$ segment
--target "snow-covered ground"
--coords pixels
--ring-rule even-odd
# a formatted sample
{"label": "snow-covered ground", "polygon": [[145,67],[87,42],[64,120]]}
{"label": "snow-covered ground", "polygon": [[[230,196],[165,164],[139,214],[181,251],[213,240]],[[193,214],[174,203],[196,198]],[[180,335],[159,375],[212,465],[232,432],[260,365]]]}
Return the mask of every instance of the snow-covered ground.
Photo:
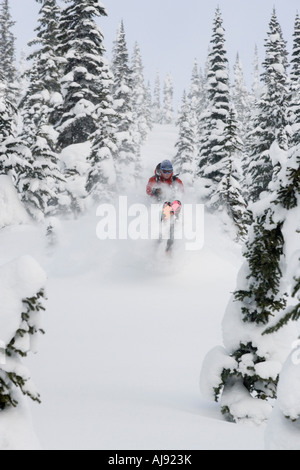
{"label": "snow-covered ground", "polygon": [[[21,408],[6,412],[0,421],[0,448],[83,449],[123,450],[128,449],[235,449],[264,449],[264,427],[228,423],[223,420],[218,404],[205,401],[199,390],[199,378],[203,359],[209,350],[222,342],[221,323],[231,293],[235,287],[237,273],[242,261],[239,247],[222,230],[222,223],[214,217],[205,215],[205,240],[203,249],[193,252],[179,249],[172,258],[157,250],[157,242],[148,240],[120,240],[100,241],[96,236],[97,216],[93,213],[74,221],[62,221],[57,228],[58,244],[54,249],[46,244],[44,228],[22,225],[6,227],[0,231],[0,260],[2,264],[24,254],[32,255],[47,273],[47,307],[43,324],[46,334],[40,337],[38,353],[24,360],[41,395],[42,405],[24,399]],[[144,174],[143,188],[158,162],[165,158],[173,158],[176,129],[171,126],[156,126],[143,149]],[[134,196],[144,202],[144,193],[137,192]]]}

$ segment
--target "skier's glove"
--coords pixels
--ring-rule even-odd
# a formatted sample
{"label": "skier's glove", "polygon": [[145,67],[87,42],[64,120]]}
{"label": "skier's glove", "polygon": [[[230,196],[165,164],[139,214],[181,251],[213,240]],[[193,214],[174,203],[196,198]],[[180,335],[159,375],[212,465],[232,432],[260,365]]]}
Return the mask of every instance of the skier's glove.
{"label": "skier's glove", "polygon": [[162,191],[161,188],[154,188],[152,189],[152,193],[154,196],[158,196],[157,197],[161,195]]}

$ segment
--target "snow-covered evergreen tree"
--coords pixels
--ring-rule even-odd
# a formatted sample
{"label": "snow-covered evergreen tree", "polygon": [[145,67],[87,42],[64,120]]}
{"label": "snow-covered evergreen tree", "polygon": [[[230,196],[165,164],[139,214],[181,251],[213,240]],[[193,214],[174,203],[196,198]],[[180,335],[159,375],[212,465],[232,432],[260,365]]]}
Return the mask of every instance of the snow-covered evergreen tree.
{"label": "snow-covered evergreen tree", "polygon": [[292,148],[297,144],[297,140],[299,137],[299,128],[298,130],[300,119],[300,107],[299,103],[300,83],[300,18],[297,12],[295,19],[294,26],[294,31],[293,36],[294,36],[292,56],[291,59],[290,87],[289,98],[289,107],[288,120],[291,127],[291,140],[290,144]]}
{"label": "snow-covered evergreen tree", "polygon": [[185,91],[184,93],[179,117],[177,122],[178,130],[178,139],[175,145],[177,152],[173,160],[173,164],[175,169],[175,173],[179,173],[187,186],[192,186],[195,172],[195,164],[196,146],[195,127],[193,122],[191,122],[192,118],[191,108]]}
{"label": "snow-covered evergreen tree", "polygon": [[133,130],[136,149],[135,153],[136,157],[135,175],[137,179],[141,178],[141,172],[142,168],[141,163],[141,147],[147,138],[149,131],[147,106],[149,102],[146,98],[146,88],[144,80],[142,59],[140,49],[137,43],[135,43],[131,64],[131,72],[132,94],[131,103],[132,101],[133,125]]}
{"label": "snow-covered evergreen tree", "polygon": [[162,122],[162,116],[161,95],[161,90],[160,77],[158,71],[156,74],[154,88],[153,97],[152,108],[152,112],[153,122],[159,124],[163,123]]}
{"label": "snow-covered evergreen tree", "polygon": [[282,168],[277,176],[278,194],[278,203],[285,209],[285,216],[283,230],[285,237],[285,254],[288,262],[293,268],[292,272],[288,271],[285,274],[291,287],[291,294],[294,299],[293,305],[288,308],[283,314],[279,322],[269,330],[276,331],[281,327],[287,324],[291,319],[295,321],[300,318],[300,262],[298,250],[300,239],[300,226],[298,214],[300,205],[300,113],[300,96],[297,92],[300,88],[300,52],[299,45],[300,37],[299,18],[296,14],[294,34],[293,55],[291,77],[291,85],[290,108],[289,115],[292,123],[291,128],[290,147],[287,153],[287,159],[281,158]]}
{"label": "snow-covered evergreen tree", "polygon": [[[208,354],[203,366],[202,387],[210,389],[216,399],[221,399],[222,410],[227,418],[234,421],[249,420],[259,423],[267,421],[272,410],[272,399],[276,398],[278,382],[282,367],[298,334],[298,327],[289,320],[298,320],[300,316],[300,278],[299,245],[300,241],[299,206],[300,183],[299,114],[294,113],[295,123],[290,141],[292,145],[288,151],[284,149],[285,143],[286,89],[285,56],[282,52],[278,55],[267,55],[271,63],[268,70],[273,80],[275,104],[273,109],[278,110],[279,102],[278,97],[275,93],[275,70],[281,78],[284,115],[278,116],[278,135],[273,122],[273,142],[268,150],[270,160],[276,169],[269,184],[269,191],[263,200],[259,200],[249,206],[252,223],[244,252],[245,261],[239,273],[236,289],[228,305],[223,322],[223,339],[225,348],[216,348]],[[282,40],[276,27],[277,34],[270,37],[270,42]],[[294,45],[294,59],[297,55],[297,40]],[[295,109],[296,103],[291,101],[291,107]],[[272,24],[276,23],[273,11]],[[280,57],[282,66],[278,67]]]}
{"label": "snow-covered evergreen tree", "polygon": [[9,0],[2,0],[0,15],[0,74],[4,77],[5,85],[4,91],[6,99],[14,105],[18,104],[16,99],[18,87],[16,81],[17,75],[15,63],[15,41],[16,39],[12,31],[15,24],[11,16],[10,9]]}
{"label": "snow-covered evergreen tree", "polygon": [[134,131],[134,126],[132,102],[132,73],[129,65],[128,52],[125,35],[124,25],[122,21],[118,30],[116,39],[114,43],[112,63],[112,68],[114,79],[112,91],[114,102],[114,109],[116,113],[116,117],[115,121],[116,127],[116,131],[115,135],[117,140],[118,151],[115,157],[118,181],[121,188],[130,187],[135,184],[136,168],[139,159],[136,151]]}
{"label": "snow-covered evergreen tree", "polygon": [[[24,139],[28,142],[29,146],[34,143],[37,130],[41,124],[48,125],[50,134],[49,139],[53,139],[53,133],[50,126],[51,116],[57,104],[61,102],[62,98],[60,92],[60,60],[56,53],[58,29],[58,22],[60,14],[60,9],[57,5],[56,0],[43,0],[38,19],[38,25],[35,30],[37,34],[35,38],[28,43],[30,47],[35,49],[29,55],[27,59],[32,61],[32,65],[25,73],[28,80],[28,88],[20,104],[20,110],[23,121],[23,129],[22,134]],[[42,0],[37,0],[40,4]]]}
{"label": "snow-covered evergreen tree", "polygon": [[174,121],[173,97],[174,91],[173,79],[170,73],[169,72],[166,77],[165,76],[163,91],[163,102],[162,119],[162,123],[165,124],[172,124]]}
{"label": "snow-covered evergreen tree", "polygon": [[[265,422],[268,418],[272,409],[270,399],[276,398],[277,384],[282,365],[285,361],[293,342],[297,336],[297,328],[293,325],[287,325],[281,331],[279,327],[286,323],[291,316],[297,317],[298,306],[289,306],[289,281],[286,282],[287,257],[287,240],[294,236],[299,225],[293,213],[289,223],[287,223],[287,208],[294,199],[293,195],[295,190],[299,192],[296,172],[291,173],[291,179],[296,183],[296,187],[285,178],[286,154],[275,141],[270,150],[271,160],[277,162],[281,170],[273,174],[273,179],[269,186],[271,191],[265,198],[251,205],[252,223],[244,252],[245,261],[239,273],[236,289],[228,305],[223,322],[223,337],[225,348],[213,350],[207,357],[204,367],[205,373],[214,377],[210,383],[216,400],[221,397],[222,411],[227,418],[236,422],[248,419],[258,423]],[[211,372],[207,371],[210,363]],[[300,246],[298,241],[295,246]]]}
{"label": "snow-covered evergreen tree", "polygon": [[239,54],[237,54],[236,61],[234,65],[234,74],[232,92],[232,102],[236,111],[237,115],[237,119],[241,126],[241,138],[244,143],[245,138],[245,134],[249,131],[248,125],[250,112],[250,98],[248,90],[245,81],[244,77],[242,64],[239,57]]}
{"label": "snow-covered evergreen tree", "polygon": [[[30,150],[22,138],[17,136],[17,110],[6,97],[5,95],[0,97],[0,174],[9,175],[18,191],[20,192],[19,183],[20,178],[26,175],[30,168],[29,158],[31,154]],[[2,82],[4,84],[4,78]]]}
{"label": "snow-covered evergreen tree", "polygon": [[243,182],[242,184],[243,194],[246,201],[250,200],[249,192],[251,188],[251,180],[248,176],[248,171],[251,161],[251,156],[252,150],[255,145],[256,138],[253,134],[254,118],[255,115],[254,110],[256,110],[257,104],[261,96],[262,92],[262,85],[260,80],[259,65],[258,50],[255,44],[253,66],[251,91],[248,97],[249,105],[248,112],[245,117],[246,121],[243,134],[244,142],[244,151],[242,167],[243,169]]}
{"label": "snow-covered evergreen tree", "polygon": [[42,4],[39,14],[36,38],[28,44],[36,49],[28,56],[28,60],[32,60],[32,66],[26,74],[29,81],[28,88],[20,104],[20,108],[23,121],[22,137],[27,143],[31,151],[29,162],[31,166],[30,170],[19,177],[19,188],[22,188],[22,199],[31,215],[37,220],[41,221],[46,214],[58,212],[59,189],[63,178],[59,169],[58,156],[55,152],[57,134],[53,128],[52,121],[55,108],[62,100],[60,85],[60,67],[61,61],[56,53],[58,29],[58,23],[60,15],[60,9],[57,4],[56,0],[37,0]]}
{"label": "snow-covered evergreen tree", "polygon": [[195,59],[191,77],[190,90],[188,94],[189,104],[190,102],[191,123],[193,127],[194,131],[195,138],[196,144],[196,150],[198,147],[198,143],[199,139],[198,135],[199,127],[199,117],[202,111],[200,109],[201,103],[200,105],[201,99],[201,84],[202,84],[198,68],[198,63],[196,59]]}
{"label": "snow-covered evergreen tree", "polygon": [[153,126],[152,106],[152,98],[150,82],[148,80],[148,83],[145,88],[145,115],[148,131],[152,130]]}
{"label": "snow-covered evergreen tree", "polygon": [[207,75],[208,108],[202,113],[200,126],[201,132],[200,140],[199,167],[198,175],[202,179],[205,190],[204,196],[208,206],[212,207],[210,200],[225,173],[224,166],[224,132],[229,112],[229,104],[230,98],[229,87],[228,64],[227,55],[225,47],[225,33],[220,10],[218,7],[215,14],[211,44],[211,49],[209,55],[209,67]]}
{"label": "snow-covered evergreen tree", "polygon": [[[260,78],[259,65],[258,49],[256,44],[255,46],[254,55],[253,65],[252,82],[251,93],[252,91],[252,103],[253,103],[260,98],[262,89]],[[251,99],[251,94],[250,96],[250,101]]]}
{"label": "snow-covered evergreen tree", "polygon": [[99,123],[101,123],[93,136],[93,143],[91,153],[87,160],[89,164],[89,168],[87,176],[86,187],[87,194],[94,202],[98,203],[104,200],[109,200],[116,188],[116,171],[115,167],[114,156],[117,152],[116,138],[114,137],[115,127],[113,123],[114,113],[112,109],[113,105],[113,101],[111,91],[113,81],[113,77],[107,63],[107,68],[103,68],[102,74],[103,78],[102,84],[103,84],[101,95],[103,99],[97,109]]}
{"label": "snow-covered evergreen tree", "polygon": [[47,126],[41,123],[37,131],[34,142],[31,147],[31,155],[29,161],[31,166],[26,173],[19,178],[19,187],[25,207],[34,219],[40,222],[44,220],[44,216],[48,216],[61,212],[63,204],[60,204],[60,192],[61,184],[64,180],[59,168],[57,155],[54,149],[56,144],[49,141],[49,135]]}
{"label": "snow-covered evergreen tree", "polygon": [[246,226],[244,216],[246,208],[246,203],[243,197],[241,188],[242,172],[241,168],[242,158],[243,143],[239,136],[240,132],[237,119],[237,114],[233,106],[230,110],[228,119],[224,131],[224,151],[226,155],[225,168],[225,173],[219,184],[216,194],[212,196],[212,203],[218,205],[220,210],[225,210],[233,224],[236,234],[236,239],[243,239],[246,235]]}
{"label": "snow-covered evergreen tree", "polygon": [[281,28],[274,8],[269,25],[268,39],[265,41],[266,55],[263,65],[264,69],[262,76],[264,84],[264,89],[262,95],[257,104],[254,119],[254,129],[249,136],[252,143],[252,147],[250,151],[250,161],[246,183],[247,183],[251,200],[256,201],[262,192],[267,190],[269,183],[272,179],[274,169],[274,165],[270,157],[270,147],[276,141],[282,150],[286,150],[288,140],[287,131],[288,82],[287,71],[287,56],[286,43],[283,38]]}
{"label": "snow-covered evergreen tree", "polygon": [[131,73],[132,89],[132,101],[133,119],[136,127],[136,131],[138,135],[139,139],[139,144],[143,144],[145,141],[149,132],[149,128],[147,118],[148,113],[147,110],[148,102],[146,98],[146,88],[144,80],[142,59],[140,50],[139,45],[135,42],[133,54],[131,62],[131,67],[132,75]]}
{"label": "snow-covered evergreen tree", "polygon": [[24,256],[6,265],[2,266],[0,271],[1,283],[0,295],[1,299],[1,318],[7,322],[1,325],[2,337],[1,343],[5,344],[5,357],[1,356],[2,360],[0,366],[0,410],[4,410],[11,406],[17,407],[19,400],[18,388],[25,395],[29,396],[32,400],[40,402],[40,396],[33,383],[29,372],[22,362],[22,358],[26,357],[30,351],[36,352],[35,339],[38,333],[42,332],[40,315],[45,309],[45,286],[46,276],[35,260],[28,256]]}
{"label": "snow-covered evergreen tree", "polygon": [[106,12],[103,6],[96,0],[71,0],[69,6],[63,10],[60,16],[57,54],[66,60],[63,72],[64,76],[61,81],[63,94],[63,102],[60,109],[60,118],[55,127],[59,133],[58,140],[59,148],[63,149],[69,145],[88,141],[99,125],[96,110],[101,101],[102,80],[101,75],[103,64],[104,49],[103,44],[103,36],[95,21],[96,17],[106,16]]}

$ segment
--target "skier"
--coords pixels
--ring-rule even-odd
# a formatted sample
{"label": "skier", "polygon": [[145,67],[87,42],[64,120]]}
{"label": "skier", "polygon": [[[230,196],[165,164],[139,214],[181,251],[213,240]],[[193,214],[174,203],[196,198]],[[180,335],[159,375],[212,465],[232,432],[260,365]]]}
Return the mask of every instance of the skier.
{"label": "skier", "polygon": [[165,160],[158,164],[155,170],[155,175],[149,179],[147,186],[146,191],[148,195],[157,199],[157,200],[161,200],[164,189],[171,189],[178,190],[182,193],[184,190],[183,183],[178,177],[178,175],[173,175],[173,168],[172,164],[169,160]]}
{"label": "skier", "polygon": [[[182,194],[184,190],[183,182],[178,178],[178,175],[174,175],[172,163],[168,160],[165,160],[158,164],[155,170],[155,175],[149,179],[146,190],[147,194],[158,201],[165,200],[162,208],[161,219],[161,223],[169,221],[169,227],[170,231],[169,238],[167,241],[166,253],[170,253],[174,242],[174,224],[176,219],[178,218],[181,211],[181,203],[177,198],[172,202],[166,201],[167,192],[173,193],[174,198],[174,193],[180,191]],[[160,235],[160,241],[162,240]]]}

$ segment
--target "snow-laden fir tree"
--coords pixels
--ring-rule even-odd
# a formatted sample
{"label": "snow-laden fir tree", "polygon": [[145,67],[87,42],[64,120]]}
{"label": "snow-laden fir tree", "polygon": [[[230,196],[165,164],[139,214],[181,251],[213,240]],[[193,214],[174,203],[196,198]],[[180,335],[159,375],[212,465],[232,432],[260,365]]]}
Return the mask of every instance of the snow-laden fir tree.
{"label": "snow-laden fir tree", "polygon": [[116,39],[114,43],[112,62],[112,70],[114,78],[112,91],[114,102],[114,109],[116,113],[115,123],[116,127],[116,131],[115,135],[117,140],[118,150],[115,160],[117,172],[117,177],[120,188],[124,189],[135,186],[136,168],[138,157],[136,153],[135,138],[135,132],[133,116],[132,99],[132,73],[129,64],[128,52],[123,21],[118,29]]}
{"label": "snow-laden fir tree", "polygon": [[148,101],[146,98],[146,93],[147,93],[144,79],[142,59],[139,45],[135,43],[131,62],[131,66],[132,96],[132,105],[133,117],[136,128],[137,135],[139,138],[139,143],[140,145],[144,143],[146,139],[150,129],[149,129],[147,117],[148,113],[147,107],[148,105]]}
{"label": "snow-laden fir tree", "polygon": [[[30,150],[24,141],[17,134],[17,122],[18,118],[16,109],[6,97],[4,94],[0,98],[0,174],[11,176],[10,177],[14,185],[20,194],[19,179],[26,175],[30,169],[29,157],[30,159],[31,154]],[[2,84],[4,83],[4,79],[2,79]]]}
{"label": "snow-laden fir tree", "polygon": [[247,188],[245,182],[245,172],[248,164],[247,151],[249,143],[246,137],[252,129],[251,126],[252,119],[251,115],[252,111],[250,94],[247,88],[244,77],[242,64],[239,57],[239,53],[237,55],[233,70],[232,102],[237,114],[238,128],[239,130],[238,135],[241,141],[240,150],[241,156],[240,160],[242,173],[240,179],[240,181],[243,197],[248,200]]}
{"label": "snow-laden fir tree", "polygon": [[285,218],[283,228],[283,232],[285,236],[285,255],[287,260],[287,264],[291,267],[285,274],[289,281],[291,288],[291,295],[294,300],[293,304],[286,309],[277,324],[270,328],[268,331],[272,332],[277,330],[285,325],[291,320],[297,321],[300,317],[300,259],[299,254],[300,232],[299,212],[300,204],[300,100],[300,96],[298,93],[300,89],[300,28],[299,17],[297,13],[294,28],[294,35],[290,89],[289,115],[291,124],[290,147],[287,153],[287,159],[283,161],[282,170],[277,174],[278,194],[278,203],[285,209]]}
{"label": "snow-laden fir tree", "polygon": [[99,124],[96,109],[101,101],[102,80],[101,75],[104,53],[103,36],[94,18],[106,16],[106,11],[98,0],[70,0],[68,5],[61,13],[59,24],[59,33],[57,37],[58,43],[57,54],[65,59],[65,63],[61,82],[63,95],[63,102],[60,109],[60,118],[56,125],[56,129],[59,133],[58,140],[58,147],[62,149],[72,144],[82,143],[90,140],[91,136],[96,130]]}
{"label": "snow-laden fir tree", "polygon": [[15,106],[17,105],[18,89],[18,85],[16,81],[17,77],[17,73],[15,63],[15,37],[12,30],[15,24],[10,13],[10,9],[9,0],[2,0],[0,7],[0,72],[4,78],[5,85],[4,89],[5,97],[9,101]]}
{"label": "snow-laden fir tree", "polygon": [[238,53],[236,59],[234,66],[233,80],[232,93],[232,102],[234,106],[235,110],[237,114],[237,119],[240,124],[241,128],[241,138],[244,143],[245,140],[245,136],[249,131],[248,125],[250,113],[250,99],[249,92],[246,85],[244,77],[242,64],[239,57]]}
{"label": "snow-laden fir tree", "polygon": [[210,53],[208,58],[209,62],[207,76],[207,95],[208,105],[206,111],[202,113],[200,128],[201,132],[200,139],[199,164],[198,176],[201,178],[205,190],[202,196],[209,207],[213,209],[218,208],[210,203],[211,197],[215,192],[217,187],[225,173],[224,164],[224,132],[229,112],[229,103],[230,99],[228,65],[227,54],[225,46],[225,34],[220,9],[217,7],[214,19]]}
{"label": "snow-laden fir tree", "polygon": [[152,99],[151,86],[149,80],[145,88],[145,103],[146,101],[145,110],[145,114],[147,126],[149,132],[152,130],[153,126],[152,106]]}
{"label": "snow-laden fir tree", "polygon": [[242,169],[243,167],[243,180],[242,184],[243,194],[246,201],[250,200],[249,190],[251,189],[251,181],[248,177],[248,171],[251,161],[251,157],[250,157],[252,150],[255,145],[255,137],[253,134],[253,128],[254,114],[253,110],[255,110],[262,93],[262,88],[263,86],[260,80],[259,65],[258,50],[256,44],[255,46],[253,64],[252,81],[251,90],[248,96],[249,106],[248,111],[248,115],[245,116],[246,122],[244,129],[243,135],[244,151]]}
{"label": "snow-laden fir tree", "polygon": [[252,104],[261,97],[262,87],[260,79],[259,64],[258,50],[257,45],[255,45],[254,54],[253,64],[252,81],[252,85],[251,89],[250,100]]}
{"label": "snow-laden fir tree", "polygon": [[31,147],[31,154],[29,158],[30,167],[25,174],[20,176],[19,181],[19,189],[21,193],[22,200],[27,210],[34,219],[39,222],[43,221],[45,216],[49,216],[63,212],[67,210],[66,204],[64,202],[64,198],[61,194],[61,188],[65,180],[59,168],[57,155],[55,151],[55,143],[50,141],[48,127],[41,122],[36,134],[35,139]]}
{"label": "snow-laden fir tree", "polygon": [[98,119],[101,124],[92,136],[92,147],[91,152],[87,160],[89,164],[89,168],[87,176],[86,189],[88,196],[94,203],[99,203],[103,201],[109,201],[116,189],[116,173],[114,157],[118,150],[114,136],[115,128],[113,121],[115,114],[112,109],[113,105],[113,100],[111,92],[113,77],[107,62],[107,66],[102,68],[102,78],[101,103],[97,108]]}
{"label": "snow-laden fir tree", "polygon": [[157,124],[161,124],[162,122],[162,116],[161,95],[161,90],[160,77],[158,71],[156,74],[154,88],[153,96],[152,109],[152,116],[153,122]]}
{"label": "snow-laden fir tree", "polygon": [[300,114],[299,96],[300,90],[300,20],[298,12],[295,18],[294,26],[294,30],[293,37],[294,37],[292,54],[290,63],[291,63],[290,81],[289,98],[289,104],[288,121],[291,127],[291,135],[292,133],[290,145],[293,147],[297,144],[297,139],[299,136],[299,132],[298,128],[300,120],[299,114]]}
{"label": "snow-laden fir tree", "polygon": [[174,88],[173,79],[170,73],[168,73],[166,77],[165,77],[163,89],[163,102],[162,119],[162,123],[165,124],[172,124],[174,121],[174,113],[173,102]]}
{"label": "snow-laden fir tree", "polygon": [[[279,142],[274,141],[269,150],[271,160],[276,168],[269,186],[269,192],[263,200],[259,200],[248,207],[253,220],[244,252],[245,261],[239,273],[236,289],[228,305],[223,322],[223,338],[225,348],[216,348],[208,354],[203,366],[202,375],[202,386],[213,394],[216,399],[221,399],[222,411],[228,419],[235,421],[252,420],[258,423],[267,421],[272,409],[271,402],[277,395],[277,386],[282,367],[298,334],[298,326],[289,320],[297,321],[300,317],[300,262],[299,257],[300,235],[299,210],[300,198],[300,150],[299,141],[300,115],[295,112],[296,106],[295,98],[289,102],[294,116],[294,123],[291,127],[290,149],[286,151],[279,146]],[[300,51],[298,45],[296,32],[293,53],[294,58],[292,76],[294,82],[290,89],[296,89],[299,79],[297,72]],[[297,18],[294,30],[298,30]]]}
{"label": "snow-laden fir tree", "polygon": [[199,100],[197,112],[197,121],[198,125],[197,134],[197,149],[198,155],[197,160],[197,165],[195,171],[195,177],[200,176],[198,175],[199,169],[199,161],[200,153],[202,146],[205,141],[205,137],[208,131],[209,126],[208,123],[209,110],[208,87],[208,75],[210,56],[211,47],[209,47],[204,69],[203,72],[201,68],[199,70]]}
{"label": "snow-laden fir tree", "polygon": [[[202,379],[202,384],[209,387],[216,400],[221,400],[222,413],[230,420],[235,421],[252,420],[257,423],[266,422],[272,409],[272,399],[276,398],[278,378],[283,364],[298,333],[296,325],[287,325],[281,331],[276,325],[283,321],[283,313],[290,303],[288,278],[286,275],[288,263],[286,240],[296,233],[295,224],[299,226],[298,221],[293,213],[292,223],[287,224],[287,210],[286,199],[282,196],[283,186],[293,194],[291,186],[285,177],[286,154],[275,141],[270,150],[270,156],[281,170],[274,174],[268,195],[250,206],[253,221],[249,231],[248,239],[244,251],[244,262],[238,276],[236,289],[228,305],[222,325],[224,348],[217,348],[209,353],[204,363]],[[289,315],[294,311],[288,308]],[[299,239],[295,246],[299,246]]]}
{"label": "snow-laden fir tree", "polygon": [[202,82],[200,78],[198,67],[198,63],[196,59],[195,59],[191,77],[190,88],[188,95],[188,98],[190,105],[191,121],[190,121],[194,129],[195,140],[196,142],[196,146],[198,145],[199,137],[198,138],[199,122],[199,117],[202,111],[200,109],[201,103],[200,105],[201,95],[201,86]]}
{"label": "snow-laden fir tree", "polygon": [[249,163],[246,182],[251,200],[256,201],[262,192],[268,190],[268,185],[272,178],[274,170],[274,165],[270,157],[270,147],[276,141],[281,149],[286,150],[288,141],[287,130],[288,83],[287,68],[288,64],[287,57],[286,43],[283,38],[281,28],[274,8],[269,25],[268,38],[265,42],[266,57],[263,63],[264,71],[262,75],[262,79],[264,84],[262,95],[257,103],[254,118],[253,130],[249,135],[252,145],[249,156],[250,164]]}
{"label": "snow-laden fir tree", "polygon": [[58,155],[55,153],[57,134],[52,125],[53,117],[56,107],[62,100],[60,85],[60,77],[61,59],[56,55],[59,16],[60,18],[60,9],[55,0],[38,0],[42,5],[39,12],[38,25],[36,29],[37,35],[29,44],[34,49],[27,59],[32,61],[32,66],[26,73],[29,83],[28,88],[20,104],[20,108],[23,121],[22,137],[28,143],[31,153],[29,162],[31,166],[29,171],[20,176],[19,187],[22,192],[22,198],[29,213],[37,220],[42,221],[43,217],[59,211],[58,204],[61,184],[64,180],[59,169]]}
{"label": "snow-laden fir tree", "polygon": [[21,101],[25,94],[26,94],[28,86],[28,79],[26,75],[27,66],[26,55],[25,49],[23,48],[20,53],[20,56],[17,68],[16,82],[18,83],[18,90],[17,88],[15,99],[16,99],[17,107],[18,108]]}
{"label": "snow-laden fir tree", "polygon": [[224,211],[228,215],[235,232],[235,238],[238,240],[244,239],[247,232],[245,217],[246,203],[243,197],[241,188],[242,174],[242,161],[243,143],[240,137],[240,131],[237,117],[237,113],[233,105],[229,113],[227,123],[224,129],[224,141],[225,165],[225,172],[217,188],[216,194],[212,195],[212,203],[218,205],[220,211]]}
{"label": "snow-laden fir tree", "polygon": [[191,107],[185,91],[182,99],[182,103],[177,123],[178,129],[178,138],[175,144],[177,151],[173,161],[175,172],[180,174],[187,186],[192,186],[194,181],[195,167],[196,146],[195,127],[192,118]]}
{"label": "snow-laden fir tree", "polygon": [[[289,115],[291,120],[291,129],[290,148],[288,152],[288,157],[281,171],[278,175],[279,186],[278,197],[278,202],[285,210],[285,217],[282,230],[285,242],[284,251],[286,262],[286,268],[284,275],[286,282],[290,287],[291,301],[278,320],[266,330],[267,335],[284,330],[292,321],[299,322],[300,316],[300,258],[299,254],[300,238],[300,223],[299,219],[300,197],[300,146],[299,142],[300,124],[300,100],[298,92],[300,84],[300,53],[299,42],[300,38],[299,17],[297,13],[295,21],[290,90],[291,90]],[[291,346],[295,347],[286,361],[280,375],[278,387],[278,398],[271,416],[266,432],[266,443],[268,449],[277,450],[300,450],[299,444],[300,428],[299,424],[300,414],[300,407],[298,389],[300,369],[299,338]]]}
{"label": "snow-laden fir tree", "polygon": [[35,401],[40,402],[40,396],[32,382],[31,375],[29,371],[22,362],[29,352],[36,352],[36,336],[42,331],[40,314],[45,310],[45,284],[46,278],[45,274],[35,260],[28,256],[24,256],[0,268],[1,286],[0,290],[1,304],[1,318],[7,321],[1,325],[2,337],[1,344],[2,348],[0,366],[0,410],[4,410],[12,406],[16,407],[19,402],[20,391]]}
{"label": "snow-laden fir tree", "polygon": [[60,86],[60,59],[56,54],[58,30],[58,23],[60,15],[60,9],[57,5],[56,0],[37,0],[38,3],[42,3],[39,13],[38,20],[38,25],[35,29],[36,33],[36,37],[27,44],[34,50],[28,55],[27,60],[31,61],[31,65],[25,73],[28,83],[28,88],[22,99],[19,107],[23,122],[22,136],[28,142],[29,146],[34,142],[37,130],[41,124],[49,125],[49,139],[53,139],[53,133],[50,126],[51,118],[55,108],[62,100]]}
{"label": "snow-laden fir tree", "polygon": [[146,107],[149,103],[146,99],[146,89],[144,81],[142,58],[139,45],[135,42],[131,63],[131,72],[132,94],[131,100],[132,104],[133,126],[133,131],[135,136],[136,158],[135,175],[136,179],[141,178],[141,172],[142,168],[141,161],[141,147],[147,138],[150,128],[149,130],[147,119],[147,111]]}

